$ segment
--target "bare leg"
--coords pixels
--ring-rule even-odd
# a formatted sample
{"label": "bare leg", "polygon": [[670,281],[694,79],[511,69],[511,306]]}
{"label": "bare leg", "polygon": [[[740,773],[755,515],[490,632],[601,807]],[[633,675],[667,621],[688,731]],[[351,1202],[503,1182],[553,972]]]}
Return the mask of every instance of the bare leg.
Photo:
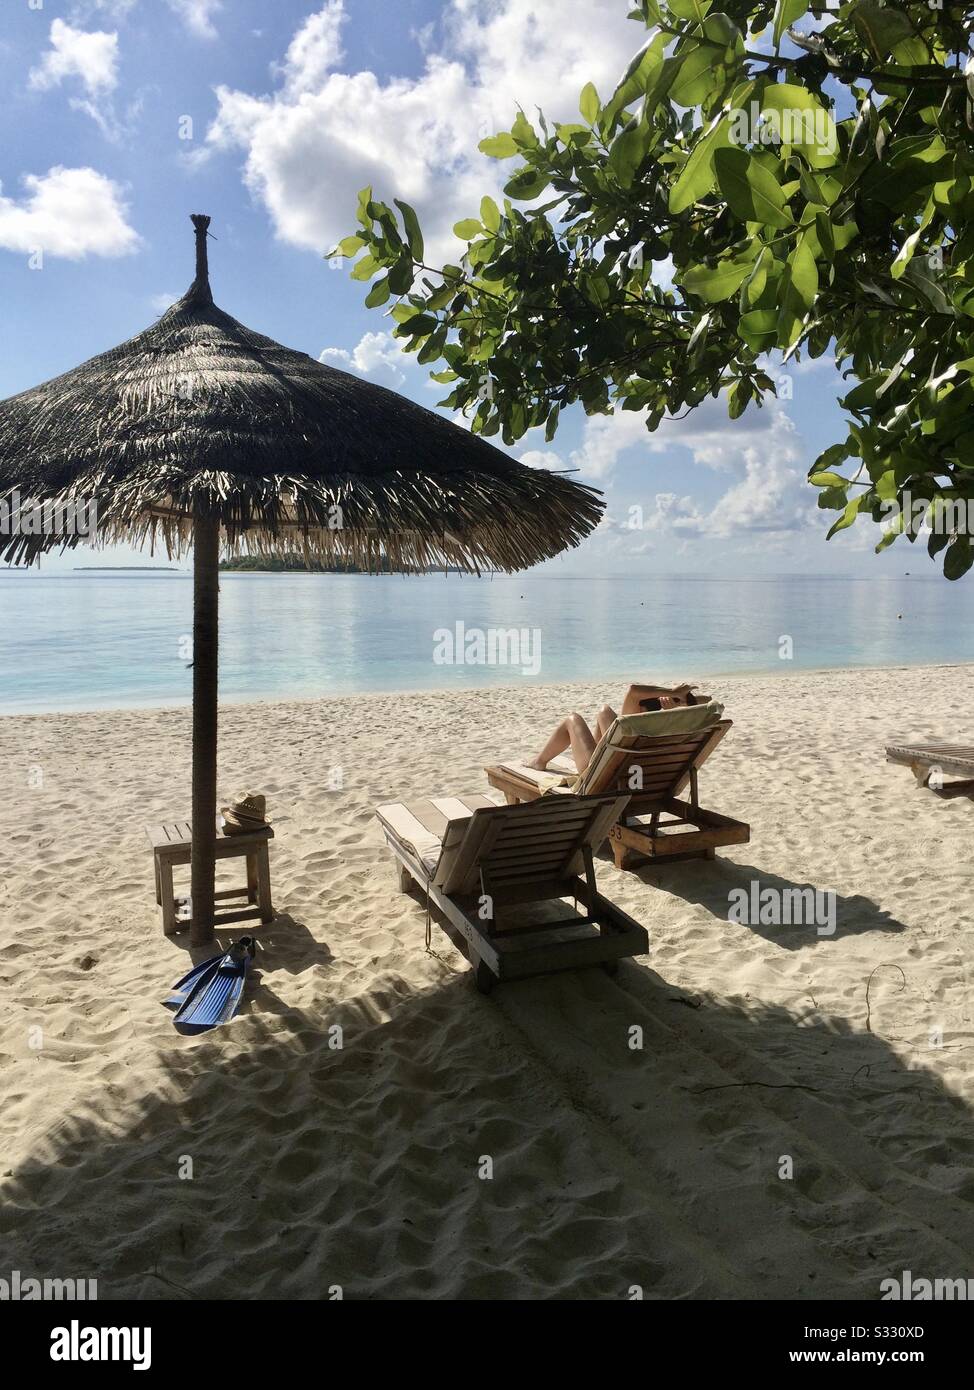
{"label": "bare leg", "polygon": [[596,716],[595,723],[599,738],[603,737],[616,719],[616,714],[610,706],[604,705]]}
{"label": "bare leg", "polygon": [[584,719],[576,712],[561,722],[547,742],[542,751],[528,766],[538,770],[544,770],[553,757],[564,752],[570,745],[578,772],[583,772],[587,766],[596,745],[596,740]]}

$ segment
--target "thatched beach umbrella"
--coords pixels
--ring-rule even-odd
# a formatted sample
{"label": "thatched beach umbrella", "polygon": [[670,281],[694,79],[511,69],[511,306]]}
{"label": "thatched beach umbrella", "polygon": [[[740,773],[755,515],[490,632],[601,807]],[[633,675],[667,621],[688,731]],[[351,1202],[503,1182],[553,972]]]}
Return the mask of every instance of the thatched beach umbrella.
{"label": "thatched beach umbrella", "polygon": [[[164,544],[171,557],[193,547],[194,579],[192,942],[201,945],[213,935],[216,809],[218,570],[220,553],[302,551],[310,558],[405,570],[432,565],[521,570],[578,543],[597,523],[602,509],[597,493],[557,475],[523,466],[485,441],[389,390],[339,371],[251,331],[215,306],[206,266],[209,217],[195,215],[196,277],[188,292],[145,332],[51,381],[0,403],[0,500],[96,505],[99,541]],[[29,563],[44,551],[78,543],[78,536],[61,533],[0,536],[0,558]]]}

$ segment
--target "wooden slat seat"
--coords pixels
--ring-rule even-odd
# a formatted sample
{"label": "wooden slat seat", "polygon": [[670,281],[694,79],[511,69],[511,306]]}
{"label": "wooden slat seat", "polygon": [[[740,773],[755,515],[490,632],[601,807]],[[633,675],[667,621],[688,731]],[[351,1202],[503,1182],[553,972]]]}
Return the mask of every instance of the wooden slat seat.
{"label": "wooden slat seat", "polygon": [[[886,761],[910,766],[918,785],[944,798],[963,797],[974,797],[974,746],[953,744],[926,743],[918,744],[894,743],[886,747]],[[943,783],[944,773],[958,780]]]}

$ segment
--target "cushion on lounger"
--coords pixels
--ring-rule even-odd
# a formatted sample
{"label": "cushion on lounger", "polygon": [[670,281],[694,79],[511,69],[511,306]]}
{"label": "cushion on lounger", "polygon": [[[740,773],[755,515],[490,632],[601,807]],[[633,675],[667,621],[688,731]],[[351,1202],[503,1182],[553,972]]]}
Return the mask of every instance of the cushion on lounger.
{"label": "cushion on lounger", "polygon": [[417,801],[388,803],[376,808],[376,812],[387,832],[410,850],[432,879],[440,858],[443,839],[449,825],[470,818],[475,810],[503,804],[503,794],[492,791],[486,795],[478,793],[459,797],[430,798]]}
{"label": "cushion on lounger", "polygon": [[636,737],[652,737],[699,731],[718,721],[723,713],[723,705],[714,700],[704,704],[682,706],[618,718],[607,732],[606,739],[614,744],[619,738]]}

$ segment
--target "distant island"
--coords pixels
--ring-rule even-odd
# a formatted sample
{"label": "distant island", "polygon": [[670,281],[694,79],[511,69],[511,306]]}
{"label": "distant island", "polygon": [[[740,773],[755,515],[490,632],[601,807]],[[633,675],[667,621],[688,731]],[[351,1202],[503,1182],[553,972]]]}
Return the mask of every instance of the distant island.
{"label": "distant island", "polygon": [[172,566],[80,566],[74,567],[74,572],[180,572],[178,567]]}
{"label": "distant island", "polygon": [[219,570],[228,572],[285,573],[354,574],[429,573],[466,573],[457,567],[411,567],[405,571],[390,566],[385,557],[375,569],[367,569],[352,563],[309,561],[301,554],[292,553],[279,556],[262,556],[248,555],[221,562]]}

